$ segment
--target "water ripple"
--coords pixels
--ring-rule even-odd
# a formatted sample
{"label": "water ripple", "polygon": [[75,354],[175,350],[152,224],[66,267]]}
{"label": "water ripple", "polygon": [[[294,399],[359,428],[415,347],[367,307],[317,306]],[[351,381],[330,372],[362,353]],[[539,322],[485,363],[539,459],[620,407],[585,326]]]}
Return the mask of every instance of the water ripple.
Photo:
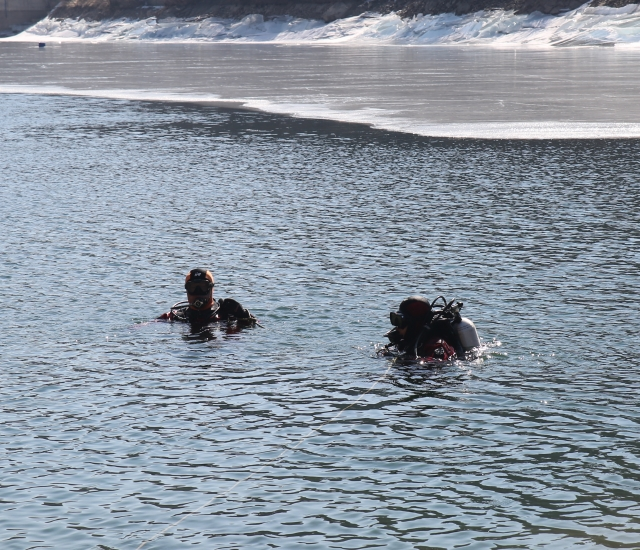
{"label": "water ripple", "polygon": [[[145,548],[175,548],[196,544],[218,548],[283,548],[314,544],[326,548],[520,548],[637,547],[640,540],[637,380],[638,338],[632,322],[638,315],[638,141],[492,142],[419,138],[320,121],[303,121],[232,110],[90,99],[4,95],[0,147],[3,302],[0,437],[0,536],[4,548],[133,548],[165,531]],[[413,291],[460,297],[488,346],[479,359],[437,366],[394,364],[374,354],[387,328],[388,310]],[[233,332],[223,325],[194,340],[187,327],[149,321],[180,299],[183,272],[199,263],[215,269],[217,294],[237,298],[257,315],[265,327]],[[322,425],[364,393],[388,369],[387,377],[335,422]]]}

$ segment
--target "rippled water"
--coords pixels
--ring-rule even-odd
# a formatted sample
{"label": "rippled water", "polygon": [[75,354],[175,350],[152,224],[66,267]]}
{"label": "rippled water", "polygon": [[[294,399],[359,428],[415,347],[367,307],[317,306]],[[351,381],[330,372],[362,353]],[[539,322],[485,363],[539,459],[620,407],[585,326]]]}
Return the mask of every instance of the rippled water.
{"label": "rippled water", "polygon": [[[204,547],[215,548],[636,548],[640,545],[638,408],[639,193],[640,143],[634,140],[492,141],[429,139],[330,122],[297,120],[257,113],[183,105],[5,94],[0,102],[1,295],[5,309],[2,322],[0,536],[2,548],[111,549]],[[460,298],[489,348],[481,360],[436,367],[396,366],[373,353],[388,327],[388,312],[411,292]],[[184,272],[202,264],[216,273],[216,296],[233,296],[257,314],[263,326],[237,333],[218,326],[205,338],[194,337],[185,326],[149,321],[181,298]],[[338,418],[323,426],[377,382],[376,386]]]}

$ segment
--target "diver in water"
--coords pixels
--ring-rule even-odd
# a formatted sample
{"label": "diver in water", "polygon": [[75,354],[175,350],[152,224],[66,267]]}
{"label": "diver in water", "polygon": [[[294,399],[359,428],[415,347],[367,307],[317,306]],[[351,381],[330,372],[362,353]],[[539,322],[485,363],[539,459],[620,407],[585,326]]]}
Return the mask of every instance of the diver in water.
{"label": "diver in water", "polygon": [[[396,352],[410,359],[423,359],[431,361],[443,361],[464,358],[466,352],[480,346],[479,339],[475,327],[471,321],[461,317],[459,312],[463,305],[461,302],[447,302],[441,295],[431,303],[423,297],[415,295],[402,301],[397,312],[390,312],[390,321],[394,328],[386,334],[390,342],[384,349],[383,353],[392,354],[391,348],[395,347]],[[444,305],[439,308],[434,307],[440,299]]]}
{"label": "diver in water", "polygon": [[257,322],[256,318],[238,302],[230,298],[217,300],[213,299],[214,277],[210,271],[200,268],[195,268],[188,273],[185,280],[185,288],[187,295],[187,302],[180,302],[171,307],[169,312],[163,314],[157,319],[185,322],[201,325],[223,320],[233,320],[243,324],[253,324]]}

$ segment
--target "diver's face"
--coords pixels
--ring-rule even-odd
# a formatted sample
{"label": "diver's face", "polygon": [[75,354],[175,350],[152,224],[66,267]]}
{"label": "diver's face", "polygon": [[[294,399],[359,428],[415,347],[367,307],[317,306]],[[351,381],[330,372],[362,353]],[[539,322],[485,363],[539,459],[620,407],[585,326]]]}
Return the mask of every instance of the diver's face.
{"label": "diver's face", "polygon": [[208,281],[201,281],[197,282],[190,282],[185,285],[187,293],[187,298],[191,308],[197,310],[204,310],[211,306],[213,302],[213,285]]}
{"label": "diver's face", "polygon": [[408,326],[407,326],[400,328],[396,328],[398,335],[402,338],[404,338],[406,335],[408,330]]}
{"label": "diver's face", "polygon": [[210,307],[213,301],[213,290],[211,290],[205,295],[195,295],[187,293],[187,298],[191,308],[198,310],[202,310]]}

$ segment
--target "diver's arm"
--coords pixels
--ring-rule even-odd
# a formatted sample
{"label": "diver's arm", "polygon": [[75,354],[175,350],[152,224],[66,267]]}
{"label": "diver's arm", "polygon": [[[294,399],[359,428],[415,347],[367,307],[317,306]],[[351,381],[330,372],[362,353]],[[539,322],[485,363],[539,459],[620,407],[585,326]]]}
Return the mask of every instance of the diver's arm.
{"label": "diver's arm", "polygon": [[157,316],[157,320],[166,320],[173,321],[175,316],[173,312],[171,311],[169,311],[169,312],[161,314],[158,318]]}
{"label": "diver's arm", "polygon": [[186,302],[179,302],[173,305],[169,311],[163,314],[156,318],[157,320],[176,321],[187,321],[187,313],[190,305]]}
{"label": "diver's arm", "polygon": [[235,300],[230,298],[217,300],[220,306],[218,313],[221,319],[226,320],[230,318],[233,318],[239,321],[246,321],[255,322],[256,318],[251,314],[249,310],[243,307],[240,303]]}

